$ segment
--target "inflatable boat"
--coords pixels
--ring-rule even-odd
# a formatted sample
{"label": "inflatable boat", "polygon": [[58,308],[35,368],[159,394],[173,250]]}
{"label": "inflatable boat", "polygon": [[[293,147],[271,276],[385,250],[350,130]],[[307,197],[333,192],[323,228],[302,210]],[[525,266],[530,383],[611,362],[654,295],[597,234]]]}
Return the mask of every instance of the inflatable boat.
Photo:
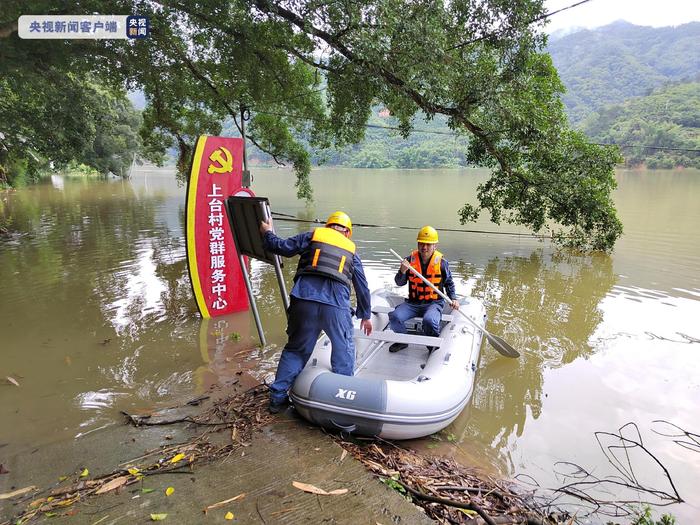
{"label": "inflatable boat", "polygon": [[[290,393],[295,408],[306,420],[326,428],[357,435],[374,436],[390,439],[411,439],[435,433],[453,421],[469,402],[473,391],[486,317],[484,305],[475,298],[460,298],[460,311],[466,313],[476,324],[470,322],[447,305],[443,312],[440,334],[436,337],[422,336],[421,319],[415,318],[407,322],[408,334],[397,334],[389,328],[389,313],[405,299],[386,290],[371,294],[373,332],[368,336],[359,330],[359,321],[355,329],[356,366],[354,376],[344,376],[333,373],[330,366],[331,344],[325,333],[320,337],[306,366],[296,380]],[[395,353],[388,352],[390,345],[396,342],[409,344],[407,348]]]}

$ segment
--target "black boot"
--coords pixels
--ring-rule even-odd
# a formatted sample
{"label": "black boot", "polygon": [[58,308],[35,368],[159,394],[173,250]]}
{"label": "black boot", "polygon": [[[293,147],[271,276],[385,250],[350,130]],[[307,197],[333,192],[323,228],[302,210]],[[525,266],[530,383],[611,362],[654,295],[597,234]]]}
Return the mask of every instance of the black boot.
{"label": "black boot", "polygon": [[408,344],[402,343],[400,343],[396,342],[398,343],[393,343],[389,348],[389,352],[394,353],[404,349],[408,347]]}
{"label": "black boot", "polygon": [[282,411],[288,407],[289,405],[289,401],[290,400],[286,399],[284,401],[277,403],[275,403],[271,400],[268,406],[268,411],[272,414],[276,414]]}

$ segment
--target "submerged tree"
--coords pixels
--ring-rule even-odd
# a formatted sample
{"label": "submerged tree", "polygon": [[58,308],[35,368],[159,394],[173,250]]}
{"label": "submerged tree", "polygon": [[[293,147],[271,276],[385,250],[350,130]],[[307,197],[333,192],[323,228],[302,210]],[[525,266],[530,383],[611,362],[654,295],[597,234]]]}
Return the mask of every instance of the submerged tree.
{"label": "submerged tree", "polygon": [[[97,12],[129,12],[150,16],[153,36],[138,42],[110,41],[92,43],[94,64],[115,81],[126,79],[129,86],[143,88],[149,104],[145,112],[144,140],[156,150],[167,144],[167,137],[176,137],[183,167],[198,133],[219,131],[221,119],[232,116],[240,127],[241,117],[250,112],[249,134],[255,145],[279,159],[292,162],[296,170],[299,197],[311,197],[309,156],[300,139],[314,147],[340,146],[361,140],[372,105],[381,104],[398,120],[404,136],[410,134],[415,115],[445,115],[452,130],[469,138],[468,162],[492,169],[492,177],[478,188],[478,204],[466,204],[459,212],[462,222],[473,220],[483,211],[489,211],[492,221],[527,225],[535,231],[552,230],[563,244],[585,249],[611,249],[622,230],[610,196],[614,188],[613,167],[620,159],[616,150],[592,145],[579,133],[569,129],[560,98],[563,88],[547,54],[543,53],[545,16],[542,0],[468,0],[446,1],[364,0],[350,2],[323,0],[243,0],[151,1],[94,1]],[[91,2],[81,2],[76,10],[89,11]]]}

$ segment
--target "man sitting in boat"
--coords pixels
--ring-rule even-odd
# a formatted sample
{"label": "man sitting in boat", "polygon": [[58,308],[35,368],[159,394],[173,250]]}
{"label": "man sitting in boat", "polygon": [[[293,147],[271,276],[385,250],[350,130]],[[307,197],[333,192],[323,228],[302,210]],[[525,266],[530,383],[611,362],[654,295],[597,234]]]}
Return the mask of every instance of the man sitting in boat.
{"label": "man sitting in boat", "polygon": [[[419,230],[417,238],[417,249],[404,259],[395,277],[395,282],[399,287],[409,283],[409,296],[407,301],[399,305],[389,314],[390,326],[395,333],[407,333],[405,322],[415,317],[422,317],[422,329],[425,336],[439,336],[441,317],[445,302],[436,292],[422,282],[419,278],[408,270],[411,266],[451,299],[451,306],[454,310],[459,308],[459,303],[456,298],[455,287],[447,261],[436,248],[438,243],[438,233],[432,226],[425,226]],[[390,346],[389,351],[396,352],[406,348],[408,344],[396,342]]]}
{"label": "man sitting in boat", "polygon": [[288,390],[307,363],[322,329],[326,333],[332,344],[331,357],[332,372],[352,377],[354,369],[355,353],[353,335],[353,326],[350,302],[350,286],[354,287],[357,298],[357,316],[361,320],[361,328],[368,336],[372,331],[370,303],[370,295],[361,260],[355,252],[355,245],[350,239],[352,232],[352,224],[348,215],[338,210],[329,216],[325,226],[285,239],[277,237],[272,230],[271,220],[260,224],[264,248],[273,253],[287,257],[300,255],[288,313],[288,341],[281,354],[274,383],[270,387],[270,413],[277,413],[289,403]]}

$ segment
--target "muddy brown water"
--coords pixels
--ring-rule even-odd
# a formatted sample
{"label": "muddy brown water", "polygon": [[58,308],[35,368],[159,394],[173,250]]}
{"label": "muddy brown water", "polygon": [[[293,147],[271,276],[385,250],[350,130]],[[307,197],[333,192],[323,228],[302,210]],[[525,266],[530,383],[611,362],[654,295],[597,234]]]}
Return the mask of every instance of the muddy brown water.
{"label": "muddy brown water", "polygon": [[[700,434],[700,187],[699,170],[676,171],[619,171],[615,201],[626,229],[613,254],[581,256],[557,252],[549,242],[516,235],[440,232],[441,247],[454,271],[458,293],[475,295],[487,303],[489,330],[503,337],[523,354],[519,360],[506,359],[484,344],[473,402],[442,434],[412,443],[421,450],[448,455],[491,472],[552,488],[570,483],[575,464],[599,478],[619,474],[606,450],[620,441],[609,435],[631,422],[622,433],[631,442],[642,442],[649,454],[636,447],[630,454],[630,465],[639,484],[672,493],[654,457],[667,468],[684,503],[666,508],[684,523],[700,522],[700,446],[689,437],[672,437],[679,429]],[[58,441],[72,441],[122,422],[118,410],[135,411],[198,395],[211,385],[235,381],[237,371],[248,370],[263,378],[273,375],[277,355],[285,341],[282,304],[272,268],[254,262],[251,273],[269,345],[259,349],[254,325],[248,313],[206,322],[198,318],[187,275],[184,239],[184,192],[169,169],[141,168],[130,181],[88,181],[53,177],[50,183],[0,194],[0,212],[14,233],[0,238],[0,461]],[[274,211],[306,219],[323,218],[336,209],[346,210],[355,222],[395,226],[464,228],[526,234],[523,228],[491,225],[486,218],[468,227],[458,225],[457,209],[473,196],[485,173],[475,170],[316,170],[312,176],[316,201],[310,207],[294,198],[293,175],[287,170],[255,169],[254,191],[269,197]],[[415,229],[355,227],[354,236],[372,289],[392,286],[396,264],[388,248],[407,253],[415,244]],[[309,225],[277,220],[275,229],[285,237],[305,230]],[[289,284],[295,268],[293,262],[283,268]]]}

